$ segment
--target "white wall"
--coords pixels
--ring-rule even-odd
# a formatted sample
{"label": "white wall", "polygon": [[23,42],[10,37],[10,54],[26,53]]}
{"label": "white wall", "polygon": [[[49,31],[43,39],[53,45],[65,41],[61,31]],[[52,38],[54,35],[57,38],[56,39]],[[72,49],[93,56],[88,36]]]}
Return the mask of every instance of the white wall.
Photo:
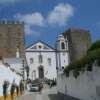
{"label": "white wall", "polygon": [[9,64],[11,68],[15,69],[17,72],[21,73],[23,71],[21,70],[23,67],[23,63],[21,58],[5,58],[4,57],[3,62]]}
{"label": "white wall", "polygon": [[68,66],[69,61],[68,63],[68,53],[66,52],[62,52],[60,53],[61,61],[61,65],[65,67],[67,64]]}
{"label": "white wall", "polygon": [[58,84],[57,83],[58,92],[59,92],[75,97],[79,98],[83,100],[100,100],[100,67],[98,67],[94,66],[93,69],[93,71],[91,72],[87,72],[86,70],[86,72],[79,74],[81,75],[77,77],[77,79],[74,78],[71,72],[69,77],[67,77],[63,74],[61,75],[60,73],[58,76],[58,80],[57,78]]}
{"label": "white wall", "polygon": [[5,64],[4,66],[0,60],[0,96],[4,95],[2,94],[3,92],[1,91],[3,91],[2,87],[3,83],[5,80],[9,81],[10,84],[8,90],[8,94],[10,91],[10,86],[14,79],[16,83],[16,84],[20,84],[19,83],[21,79],[21,77],[14,72],[12,72],[9,68],[5,67]]}
{"label": "white wall", "polygon": [[[56,56],[55,52],[41,52],[41,54],[43,57],[43,63],[39,64],[39,60],[38,56],[40,55],[40,52],[36,51],[38,52],[26,52],[26,56],[27,62],[30,68],[29,78],[33,79],[32,78],[32,73],[34,69],[36,72],[36,78],[39,78],[38,73],[38,68],[41,64],[44,68],[44,77],[48,78],[49,79],[57,78],[56,65]],[[34,59],[33,64],[30,64],[30,58],[33,58]],[[51,67],[48,63],[48,58],[51,58]],[[34,80],[34,77],[33,78]]]}

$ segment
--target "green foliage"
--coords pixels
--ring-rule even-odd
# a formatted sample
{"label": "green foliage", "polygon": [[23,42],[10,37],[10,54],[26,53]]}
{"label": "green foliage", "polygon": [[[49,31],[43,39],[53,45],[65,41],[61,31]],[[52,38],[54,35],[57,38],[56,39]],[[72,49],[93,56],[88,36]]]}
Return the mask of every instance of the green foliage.
{"label": "green foliage", "polygon": [[92,69],[92,63],[91,63],[87,65],[87,71],[90,71],[91,73]]}
{"label": "green foliage", "polygon": [[100,60],[99,58],[97,62],[99,67],[100,67]]}
{"label": "green foliage", "polygon": [[73,75],[76,79],[79,75],[81,73],[77,70],[73,70]]}
{"label": "green foliage", "polygon": [[80,71],[83,72],[86,70],[88,71],[92,71],[92,65],[96,59],[98,62],[99,67],[100,65],[100,48],[97,49],[95,49],[93,50],[88,52],[87,55],[86,55],[79,60],[75,61],[71,63],[67,66],[66,67],[64,71],[67,77],[68,76],[69,76],[70,71],[74,72],[73,73],[73,75],[76,79],[77,77],[78,76]]}
{"label": "green foliage", "polygon": [[100,40],[97,40],[96,42],[92,44],[93,45],[89,48],[88,52],[96,49],[100,48]]}

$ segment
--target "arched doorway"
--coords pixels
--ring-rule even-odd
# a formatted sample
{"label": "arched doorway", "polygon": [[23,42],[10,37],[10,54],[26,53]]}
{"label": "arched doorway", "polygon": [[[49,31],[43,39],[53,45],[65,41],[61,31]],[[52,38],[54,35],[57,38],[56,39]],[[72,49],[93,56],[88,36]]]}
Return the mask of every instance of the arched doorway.
{"label": "arched doorway", "polygon": [[40,79],[44,78],[44,70],[43,66],[39,66],[38,70],[39,76]]}

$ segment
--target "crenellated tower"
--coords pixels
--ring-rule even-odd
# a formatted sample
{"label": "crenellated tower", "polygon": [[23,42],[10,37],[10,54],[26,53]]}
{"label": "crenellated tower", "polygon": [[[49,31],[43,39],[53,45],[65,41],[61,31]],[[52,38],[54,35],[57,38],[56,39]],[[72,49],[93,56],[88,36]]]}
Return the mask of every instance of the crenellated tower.
{"label": "crenellated tower", "polygon": [[21,57],[25,57],[25,51],[24,44],[25,46],[24,35],[24,23],[17,21],[11,21],[3,20],[5,21],[0,21],[0,56],[4,58],[11,58],[16,57],[16,53],[19,49],[19,56]]}

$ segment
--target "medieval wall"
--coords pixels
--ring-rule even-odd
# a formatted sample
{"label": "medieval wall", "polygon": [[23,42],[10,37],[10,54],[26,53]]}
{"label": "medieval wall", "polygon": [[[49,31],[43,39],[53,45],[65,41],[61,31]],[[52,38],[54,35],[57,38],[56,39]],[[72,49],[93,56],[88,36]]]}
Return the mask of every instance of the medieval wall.
{"label": "medieval wall", "polygon": [[90,32],[86,30],[80,29],[70,29],[68,30],[63,33],[65,37],[68,41],[69,50],[70,58],[71,62],[81,58],[85,53],[86,55],[86,52],[89,48],[91,45],[91,41]]}
{"label": "medieval wall", "polygon": [[65,99],[66,97],[66,95],[71,96],[77,98],[79,98],[81,100],[100,100],[100,66],[99,68],[96,64],[95,66],[94,64],[92,72],[90,72],[86,71],[82,73],[81,71],[80,74],[77,78],[74,77],[72,73],[70,73],[69,77],[67,77],[63,74],[58,77],[59,79],[56,81],[58,82],[57,85],[58,92],[65,95]]}
{"label": "medieval wall", "polygon": [[0,56],[4,57],[5,58],[12,57],[16,57],[16,51],[18,47],[19,49],[20,55],[22,58],[25,54],[24,49],[24,24],[19,22],[11,21],[0,21]]}

